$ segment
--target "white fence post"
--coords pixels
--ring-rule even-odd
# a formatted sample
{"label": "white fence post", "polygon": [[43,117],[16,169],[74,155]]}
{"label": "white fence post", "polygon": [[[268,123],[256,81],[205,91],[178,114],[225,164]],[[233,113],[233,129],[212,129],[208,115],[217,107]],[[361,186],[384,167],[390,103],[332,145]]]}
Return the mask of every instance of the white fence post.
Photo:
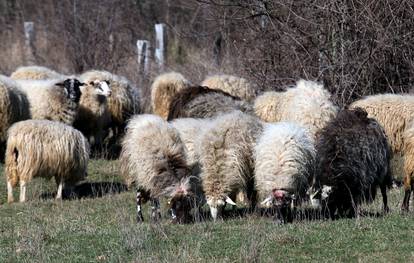
{"label": "white fence post", "polygon": [[164,70],[164,67],[166,59],[167,38],[167,34],[166,25],[164,24],[156,24],[155,27],[156,36],[155,57],[156,62],[160,71]]}
{"label": "white fence post", "polygon": [[25,55],[26,63],[29,65],[33,65],[36,63],[35,54],[35,47],[34,43],[35,39],[35,35],[34,22],[24,22],[25,45],[24,47],[25,51]]}

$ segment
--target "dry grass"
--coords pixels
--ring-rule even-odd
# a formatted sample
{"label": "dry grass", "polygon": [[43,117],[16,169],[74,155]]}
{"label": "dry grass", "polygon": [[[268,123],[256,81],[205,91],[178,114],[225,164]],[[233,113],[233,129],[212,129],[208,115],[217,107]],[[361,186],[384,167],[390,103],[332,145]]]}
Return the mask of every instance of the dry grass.
{"label": "dry grass", "polygon": [[[402,193],[401,189],[393,190],[390,195],[392,212],[384,217],[363,217],[357,220],[317,221],[304,221],[282,226],[276,225],[268,218],[262,218],[255,215],[233,218],[215,224],[209,221],[190,225],[169,225],[166,219],[160,224],[145,223],[138,226],[135,222],[134,192],[122,192],[118,194],[108,195],[104,192],[102,197],[67,200],[59,202],[52,200],[50,192],[57,191],[53,181],[35,180],[29,187],[28,204],[6,204],[6,188],[3,174],[0,181],[0,262],[54,262],[58,261],[69,262],[242,262],[289,262],[318,261],[377,262],[414,261],[412,246],[414,239],[414,218],[413,213],[401,215],[399,209]],[[89,182],[96,186],[103,182],[117,184],[117,161],[92,160],[89,170]],[[365,209],[374,213],[380,211],[380,199]]]}

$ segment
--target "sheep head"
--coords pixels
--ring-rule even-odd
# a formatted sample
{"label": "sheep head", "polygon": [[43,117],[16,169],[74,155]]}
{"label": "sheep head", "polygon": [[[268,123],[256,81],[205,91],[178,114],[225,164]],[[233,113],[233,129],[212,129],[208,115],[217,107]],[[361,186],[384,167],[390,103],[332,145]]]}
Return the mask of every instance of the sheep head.
{"label": "sheep head", "polygon": [[80,87],[85,85],[85,84],[74,78],[69,78],[62,82],[54,84],[57,86],[63,87],[67,95],[67,99],[68,98],[78,104],[81,96],[81,92]]}
{"label": "sheep head", "polygon": [[207,204],[209,205],[210,209],[211,215],[214,221],[216,221],[218,217],[221,217],[222,211],[227,203],[231,205],[236,205],[236,204],[230,197],[226,195],[218,198],[210,197],[207,198]]}
{"label": "sheep head", "polygon": [[266,207],[283,207],[292,206],[293,202],[296,198],[294,194],[292,194],[287,191],[278,189],[274,189],[270,195],[265,199],[260,204]]}
{"label": "sheep head", "polygon": [[333,190],[332,187],[333,186],[323,185],[322,187],[317,189],[313,188],[310,188],[307,193],[309,197],[312,207],[319,209],[321,208],[323,203],[326,203]]}

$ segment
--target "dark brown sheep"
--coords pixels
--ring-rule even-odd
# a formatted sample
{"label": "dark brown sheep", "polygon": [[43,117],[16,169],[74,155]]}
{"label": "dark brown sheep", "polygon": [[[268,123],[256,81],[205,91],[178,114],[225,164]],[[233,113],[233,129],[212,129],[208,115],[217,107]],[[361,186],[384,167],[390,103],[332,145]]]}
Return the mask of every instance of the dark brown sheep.
{"label": "dark brown sheep", "polygon": [[252,113],[252,107],[249,103],[220,90],[215,90],[202,86],[195,86],[179,91],[174,97],[170,105],[168,117],[168,121],[178,118],[192,117],[193,118],[203,118],[214,117],[222,113],[230,112],[235,110],[239,110],[246,113]]}
{"label": "dark brown sheep", "polygon": [[370,202],[375,199],[377,187],[380,187],[383,198],[384,211],[388,211],[386,188],[391,186],[392,180],[390,165],[391,151],[383,128],[373,119],[367,117],[367,112],[359,107],[353,110],[342,110],[335,119],[331,120],[325,128],[320,131],[316,145],[317,155],[317,167],[316,176],[311,196],[311,200],[328,209],[331,218],[342,217],[353,217],[357,214],[359,205],[363,202]]}

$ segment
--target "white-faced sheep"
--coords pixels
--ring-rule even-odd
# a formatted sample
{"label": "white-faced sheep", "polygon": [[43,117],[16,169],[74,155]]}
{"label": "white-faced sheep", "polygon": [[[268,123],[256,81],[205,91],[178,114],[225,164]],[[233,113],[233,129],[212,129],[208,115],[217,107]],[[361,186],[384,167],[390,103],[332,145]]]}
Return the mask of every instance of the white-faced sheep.
{"label": "white-faced sheep", "polygon": [[[106,71],[91,70],[84,73],[79,76],[80,80],[86,83],[93,81],[107,81],[111,90],[112,94],[108,98],[108,109],[111,115],[112,128],[116,130],[123,130],[125,126],[127,121],[132,115],[140,113],[140,94],[138,89],[128,80],[124,77],[116,75]],[[113,131],[117,134],[122,134],[122,131]]]}
{"label": "white-faced sheep", "polygon": [[0,75],[0,160],[3,161],[4,157],[5,145],[7,137],[7,131],[10,126],[15,122],[27,119],[30,117],[29,110],[29,104],[26,97],[19,88],[19,85],[13,80],[7,77]]}
{"label": "white-faced sheep", "polygon": [[106,128],[109,124],[111,119],[107,103],[107,97],[111,95],[111,90],[107,82],[103,81],[93,81],[86,83],[81,87],[81,96],[77,115],[73,125],[76,129],[80,130],[88,139],[91,146],[96,146],[101,145],[105,126]]}
{"label": "white-faced sheep", "polygon": [[30,105],[30,114],[32,119],[44,119],[48,120],[59,121],[68,125],[72,125],[76,117],[81,94],[80,87],[84,84],[75,79],[67,79],[63,81],[55,80],[18,80],[17,82],[24,93],[26,95]]}
{"label": "white-faced sheep", "polygon": [[37,80],[56,79],[60,79],[66,77],[61,74],[51,69],[41,66],[22,66],[24,67],[19,67],[17,70],[12,73],[10,77],[13,79],[18,80]]}
{"label": "white-faced sheep", "polygon": [[194,190],[194,179],[191,175],[191,170],[187,164],[185,147],[181,140],[177,130],[159,116],[146,114],[136,116],[130,120],[127,126],[126,133],[122,143],[122,149],[120,158],[121,164],[121,173],[128,185],[134,181],[137,188],[137,221],[143,221],[141,209],[141,204],[149,199],[151,201],[152,209],[151,217],[153,221],[160,219],[159,198],[168,196],[173,218],[178,222],[187,222],[190,218],[190,213],[196,194]]}
{"label": "white-faced sheep", "polygon": [[392,174],[397,179],[404,179],[405,196],[402,205],[402,210],[409,210],[409,200],[411,192],[414,188],[414,121],[414,96],[406,94],[402,95],[392,94],[383,94],[366,97],[351,104],[351,108],[359,107],[364,109],[368,112],[368,116],[377,120],[383,127],[387,136],[393,152],[392,168],[393,168]]}
{"label": "white-faced sheep", "polygon": [[171,102],[177,93],[181,91],[190,87],[190,83],[182,74],[175,72],[170,72],[159,75],[154,81],[151,87],[151,100],[152,112],[160,116],[166,120],[168,116]]}
{"label": "white-faced sheep", "polygon": [[314,134],[325,126],[329,120],[336,116],[338,109],[330,100],[330,93],[324,89],[322,85],[312,81],[299,80],[294,88],[291,88],[284,92],[266,92],[256,98],[254,105],[254,111],[258,117],[267,122],[277,122],[281,121],[296,122],[310,129],[311,133]]}
{"label": "white-faced sheep", "polygon": [[256,92],[257,88],[246,79],[230,75],[220,74],[222,75],[215,75],[207,77],[201,84],[201,86],[206,86],[211,89],[221,90],[235,97],[237,97],[247,101],[253,101],[256,96]]}
{"label": "white-faced sheep", "polygon": [[255,178],[256,188],[260,197],[265,200],[261,203],[268,207],[276,207],[276,219],[282,223],[291,222],[293,218],[292,208],[296,209],[296,207],[306,196],[306,192],[313,178],[315,167],[315,157],[316,153],[313,138],[309,131],[296,123],[281,122],[274,124],[266,124],[263,132],[255,148]]}
{"label": "white-faced sheep", "polygon": [[58,186],[56,198],[61,200],[63,189],[67,186],[71,186],[77,182],[85,178],[87,174],[87,165],[89,157],[89,146],[87,141],[81,133],[75,129],[62,123],[45,120],[27,120],[16,123],[9,129],[8,134],[5,165],[5,173],[7,180],[8,198],[8,202],[14,202],[13,189],[19,182],[20,186],[20,202],[26,202],[26,184],[30,182],[33,178],[39,177],[48,178],[54,177]]}
{"label": "white-faced sheep", "polygon": [[185,89],[177,93],[174,97],[170,105],[168,120],[171,120],[177,118],[184,118],[188,117],[193,118],[206,118],[215,117],[221,114],[231,112],[237,110],[247,113],[253,113],[252,106],[247,102],[234,97],[229,94],[222,91],[209,89],[208,87],[196,86]]}
{"label": "white-faced sheep", "polygon": [[201,176],[203,188],[207,202],[210,208],[211,215],[214,220],[219,216],[226,203],[235,205],[234,200],[236,194],[241,190],[245,191],[254,209],[255,203],[254,182],[253,174],[254,168],[253,151],[255,143],[263,128],[262,123],[256,118],[238,111],[230,113],[220,116],[215,121],[214,126],[205,132],[201,140],[201,150],[200,161],[202,168]]}
{"label": "white-faced sheep", "polygon": [[392,183],[392,178],[389,165],[390,161],[391,153],[384,130],[375,120],[367,117],[367,112],[359,107],[353,110],[342,110],[335,119],[331,120],[326,127],[321,130],[316,146],[317,154],[317,170],[311,198],[319,200],[315,204],[327,208],[331,218],[342,217],[353,217],[358,214],[358,207],[363,202],[370,202],[375,199],[377,187],[379,186],[383,197],[384,212],[388,210],[386,190]]}

